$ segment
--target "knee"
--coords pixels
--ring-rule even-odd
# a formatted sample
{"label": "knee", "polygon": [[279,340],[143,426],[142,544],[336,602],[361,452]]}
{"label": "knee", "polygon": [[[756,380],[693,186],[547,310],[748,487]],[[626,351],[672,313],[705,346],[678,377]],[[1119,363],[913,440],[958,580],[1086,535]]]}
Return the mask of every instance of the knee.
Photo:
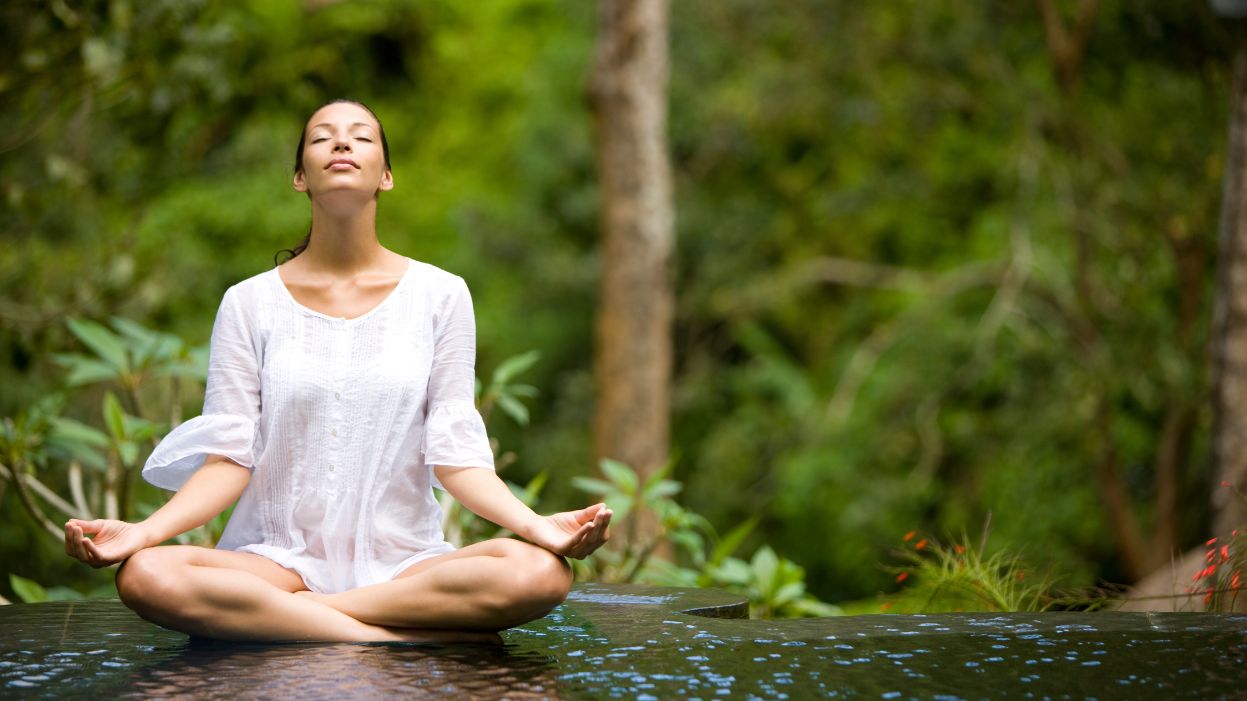
{"label": "knee", "polygon": [[569,592],[573,579],[571,570],[564,559],[540,547],[518,543],[524,547],[513,555],[514,565],[512,574],[510,607],[532,618],[543,616],[564,601]]}
{"label": "knee", "polygon": [[142,615],[146,615],[159,608],[167,607],[175,598],[177,591],[172,575],[174,564],[168,554],[160,547],[152,547],[138,551],[125,561],[118,570],[116,576],[116,586],[121,601],[128,607]]}

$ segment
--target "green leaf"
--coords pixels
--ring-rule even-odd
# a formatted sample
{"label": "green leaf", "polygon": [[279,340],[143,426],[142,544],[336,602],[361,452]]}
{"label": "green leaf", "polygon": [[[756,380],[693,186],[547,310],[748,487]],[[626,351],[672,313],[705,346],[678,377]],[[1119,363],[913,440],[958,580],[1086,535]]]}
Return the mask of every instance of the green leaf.
{"label": "green leaf", "polygon": [[55,601],[82,600],[86,598],[83,594],[69,587],[63,586],[54,586],[46,590],[47,601]]}
{"label": "green leaf", "polygon": [[70,318],[66,322],[70,329],[78,338],[101,358],[123,373],[128,373],[130,368],[125,347],[114,333],[105,327],[93,321]]}
{"label": "green leaf", "polygon": [[722,561],[736,550],[748,535],[756,526],[759,520],[756,514],[736,527],[721,539],[713,550],[710,560],[714,564]]}
{"label": "green leaf", "polygon": [[517,384],[507,385],[506,393],[517,397],[532,398],[538,396],[539,392],[537,388],[530,385]]}
{"label": "green leaf", "polygon": [[764,545],[756,551],[751,561],[754,577],[760,590],[764,592],[772,591],[775,587],[775,582],[779,561],[774,551],[768,546]]}
{"label": "green leaf", "polygon": [[614,485],[599,479],[577,476],[571,478],[571,484],[575,488],[588,493],[596,495],[605,495],[616,491]]}
{"label": "green leaf", "polygon": [[639,482],[636,472],[629,466],[621,462],[604,457],[600,462],[600,467],[605,476],[618,487],[620,491],[630,496],[637,494]]}
{"label": "green leaf", "polygon": [[52,430],[50,438],[66,442],[71,442],[100,448],[107,447],[110,443],[109,438],[106,434],[91,426],[73,419],[65,417],[57,417],[52,420]]}
{"label": "green leaf", "polygon": [[631,512],[634,506],[634,500],[629,496],[616,493],[608,495],[603,498],[603,503],[613,512],[612,523],[616,524],[623,521]]}
{"label": "green leaf", "polygon": [[65,381],[70,387],[75,387],[102,381],[115,381],[120,379],[121,373],[117,368],[103,361],[80,354],[53,354],[53,360],[69,370]]}
{"label": "green leaf", "polygon": [[120,442],[126,438],[125,429],[125,415],[120,403],[115,395],[110,391],[105,394],[102,411],[106,427],[114,440]]}
{"label": "green leaf", "polygon": [[792,603],[793,610],[803,616],[812,617],[822,617],[839,616],[844,615],[844,611],[840,607],[826,603],[811,597],[804,597]]}
{"label": "green leaf", "polygon": [[492,383],[496,385],[506,384],[512,378],[533,366],[541,356],[538,350],[532,350],[525,353],[510,357],[503,361],[495,370],[492,377]]}
{"label": "green leaf", "polygon": [[753,572],[748,563],[736,558],[727,558],[721,563],[710,568],[711,575],[716,583],[746,586],[753,580]]}
{"label": "green leaf", "polygon": [[789,582],[781,587],[774,595],[769,603],[772,609],[777,609],[782,607],[797,599],[803,595],[805,590],[805,586],[803,582]]}
{"label": "green leaf", "polygon": [[703,563],[705,555],[704,549],[705,543],[701,535],[695,531],[687,530],[677,530],[669,535],[670,540],[684,548],[698,565]]}
{"label": "green leaf", "polygon": [[118,451],[120,459],[124,466],[129,467],[133,467],[138,458],[139,446],[132,441],[127,440],[119,442]]}
{"label": "green leaf", "polygon": [[682,488],[682,484],[678,482],[670,480],[661,480],[646,488],[644,495],[645,501],[653,501],[674,495],[680,492]]}
{"label": "green leaf", "polygon": [[46,590],[38,583],[11,573],[9,574],[9,582],[12,589],[23,602],[28,603],[40,603],[48,600],[48,595]]}
{"label": "green leaf", "polygon": [[529,413],[527,407],[513,397],[507,394],[500,394],[497,399],[497,403],[499,407],[521,426],[527,426],[529,419]]}

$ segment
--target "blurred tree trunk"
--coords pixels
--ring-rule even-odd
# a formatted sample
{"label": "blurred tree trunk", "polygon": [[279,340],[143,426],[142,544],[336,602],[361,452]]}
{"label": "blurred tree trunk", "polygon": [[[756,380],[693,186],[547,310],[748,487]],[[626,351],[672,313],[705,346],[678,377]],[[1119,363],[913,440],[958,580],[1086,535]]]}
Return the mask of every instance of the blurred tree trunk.
{"label": "blurred tree trunk", "polygon": [[1247,522],[1247,505],[1221,483],[1228,483],[1240,491],[1247,491],[1247,42],[1240,41],[1235,55],[1231,119],[1223,183],[1223,196],[1218,235],[1218,266],[1211,339],[1214,420],[1212,441],[1213,479],[1212,501],[1214,534],[1223,535]]}
{"label": "blurred tree trunk", "polygon": [[643,477],[662,467],[669,454],[669,390],[672,364],[671,331],[674,304],[669,272],[674,242],[672,188],[666,134],[668,67],[668,9],[666,0],[600,0],[599,31],[596,60],[588,89],[595,123],[596,157],[602,197],[599,294],[596,328],[595,370],[596,390],[594,437],[596,455],[628,463]]}

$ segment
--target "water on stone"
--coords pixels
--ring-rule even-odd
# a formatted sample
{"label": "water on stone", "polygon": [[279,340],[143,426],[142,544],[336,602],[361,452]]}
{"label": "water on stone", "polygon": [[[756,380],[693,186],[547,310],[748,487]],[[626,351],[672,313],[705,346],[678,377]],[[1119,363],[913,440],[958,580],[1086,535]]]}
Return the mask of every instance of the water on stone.
{"label": "water on stone", "polygon": [[780,621],[745,621],[746,606],[739,598],[716,591],[615,585],[578,585],[564,604],[543,619],[503,633],[503,645],[301,644],[249,645],[198,641],[144,622],[116,601],[64,602],[0,607],[0,698],[315,698],[630,699],[783,699],[869,697],[888,699],[1065,698],[1223,698],[1240,696],[1247,687],[1247,615],[1106,613],[883,615]]}

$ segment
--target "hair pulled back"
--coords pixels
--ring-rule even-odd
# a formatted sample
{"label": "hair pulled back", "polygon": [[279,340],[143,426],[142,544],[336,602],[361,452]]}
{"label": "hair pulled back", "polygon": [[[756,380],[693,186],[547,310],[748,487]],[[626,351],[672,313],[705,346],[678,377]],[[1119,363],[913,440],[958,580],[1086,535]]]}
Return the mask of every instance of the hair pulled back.
{"label": "hair pulled back", "polygon": [[[326,102],[315,109],[312,115],[327,106],[342,103],[357,105],[369,113],[377,122],[386,170],[391,170],[390,155],[388,144],[383,127],[379,118],[372,109],[360,101],[343,98],[338,98]],[[310,243],[311,231],[309,227],[309,232],[299,244],[292,248],[279,250],[274,256],[274,264],[279,265],[292,259],[302,253]],[[293,172],[297,174],[303,170],[303,159],[306,142],[307,127],[305,122],[296,150]],[[284,259],[278,260],[283,253],[288,254]]]}

